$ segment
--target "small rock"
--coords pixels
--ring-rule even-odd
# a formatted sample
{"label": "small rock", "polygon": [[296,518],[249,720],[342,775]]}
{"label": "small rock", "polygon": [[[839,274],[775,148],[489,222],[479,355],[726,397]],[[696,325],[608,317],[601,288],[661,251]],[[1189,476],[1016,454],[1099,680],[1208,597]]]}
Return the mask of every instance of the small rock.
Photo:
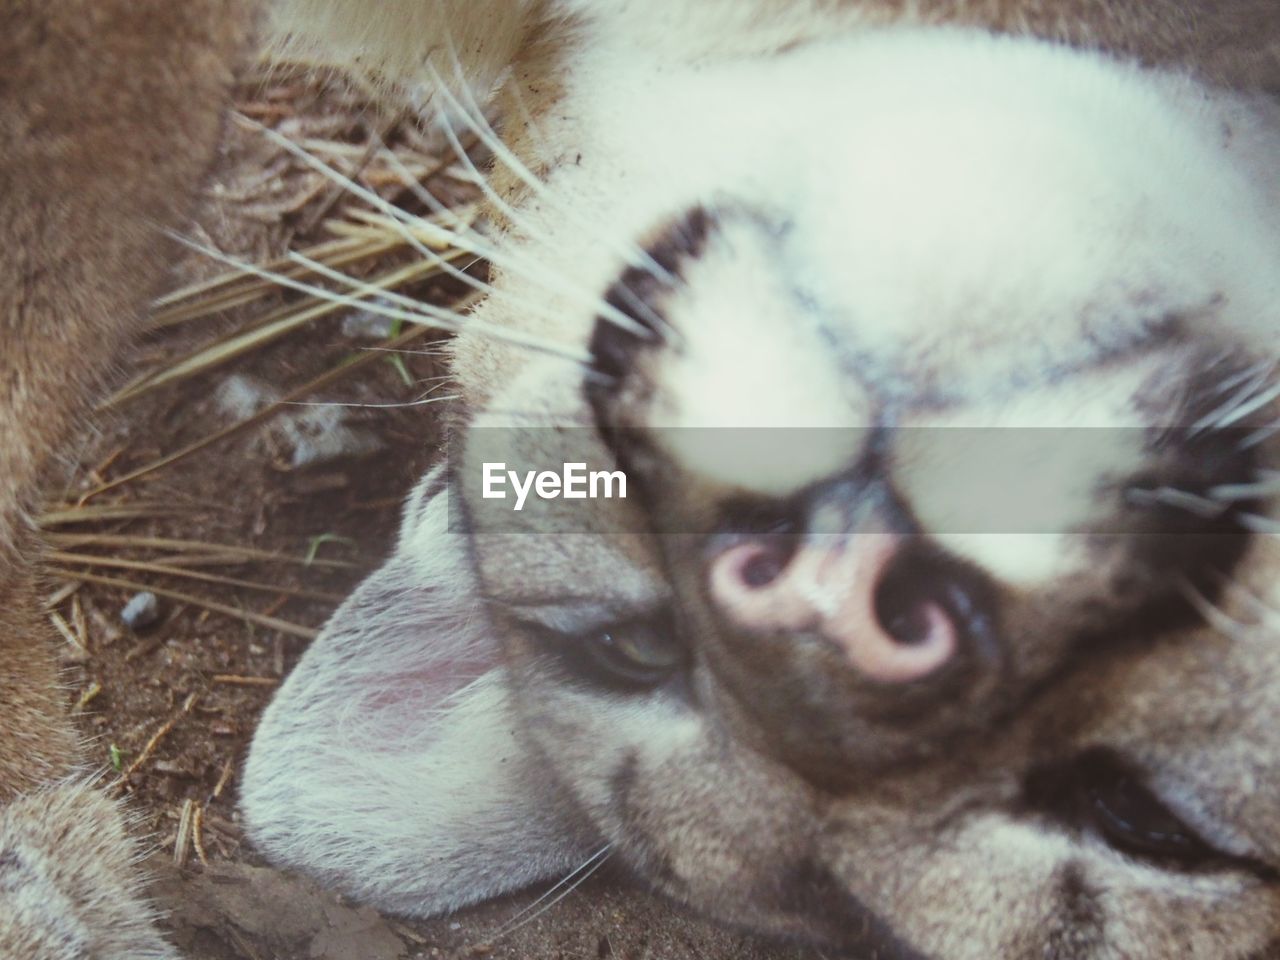
{"label": "small rock", "polygon": [[[344,458],[358,458],[381,451],[383,444],[375,434],[364,428],[348,424],[348,409],[340,404],[307,403],[294,405],[291,409],[278,413],[267,427],[267,433],[283,445],[289,465],[295,469],[320,465]],[[279,393],[272,386],[250,377],[238,374],[227,378],[218,390],[216,400],[218,408],[233,421],[244,419],[258,412],[279,399]]]}
{"label": "small rock", "polygon": [[128,602],[121,611],[120,618],[127,627],[135,632],[140,632],[154,625],[159,619],[159,601],[155,594],[149,591],[145,591],[136,594]]}
{"label": "small rock", "polygon": [[342,406],[311,406],[296,415],[279,417],[275,425],[292,451],[290,463],[293,468],[312,467],[340,459],[364,457],[380,451],[383,445],[378,437],[366,429],[345,425],[346,411]]}
{"label": "small rock", "polygon": [[235,420],[246,419],[280,398],[278,392],[255,378],[239,374],[235,374],[226,378],[216,391],[215,401],[220,409],[228,418]]}
{"label": "small rock", "polygon": [[[355,340],[385,340],[392,336],[396,321],[385,314],[362,310],[347,314],[342,321],[341,330],[344,337]],[[375,298],[373,302],[386,307],[397,306],[385,298]]]}

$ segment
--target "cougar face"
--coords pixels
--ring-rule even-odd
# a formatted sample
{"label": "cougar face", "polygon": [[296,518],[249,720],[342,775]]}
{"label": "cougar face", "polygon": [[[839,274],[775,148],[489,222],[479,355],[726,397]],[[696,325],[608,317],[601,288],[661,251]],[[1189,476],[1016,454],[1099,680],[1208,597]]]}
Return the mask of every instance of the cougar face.
{"label": "cougar face", "polygon": [[[477,829],[433,807],[431,867],[473,871],[502,843],[537,857],[541,873],[604,845],[646,883],[720,919],[862,957],[1261,958],[1280,955],[1280,556],[1273,532],[1280,218],[1266,158],[1275,158],[1274,116],[1188,81],[1030,42],[915,30],[816,39],[747,65],[734,58],[692,65],[626,60],[606,38],[581,55],[618,66],[568,79],[563,108],[544,118],[550,140],[582,152],[551,169],[542,192],[510,218],[509,250],[601,293],[598,305],[507,277],[482,317],[547,337],[558,349],[538,355],[463,334],[456,359],[467,402],[445,468],[408,508],[397,558],[351,602],[273,706],[255,746],[245,791],[255,835],[277,857],[404,910],[454,905],[527,880],[496,878],[448,894],[433,880],[391,883],[358,866],[350,829],[302,811],[305,761],[278,766],[305,709],[364,651],[427,643],[384,637],[417,604],[480,652],[393,676],[389,667],[377,692],[349,669],[343,733],[385,737],[387,724],[358,719],[360,698],[404,700],[405,678],[472,667],[386,750],[447,764],[469,690],[498,714],[497,755],[514,761],[497,780],[455,775],[496,807]],[[532,500],[519,512],[483,494],[485,464],[555,469],[574,462],[622,470],[627,499]],[[390,812],[410,785],[383,773],[380,802]],[[509,824],[536,806],[529,834]]]}

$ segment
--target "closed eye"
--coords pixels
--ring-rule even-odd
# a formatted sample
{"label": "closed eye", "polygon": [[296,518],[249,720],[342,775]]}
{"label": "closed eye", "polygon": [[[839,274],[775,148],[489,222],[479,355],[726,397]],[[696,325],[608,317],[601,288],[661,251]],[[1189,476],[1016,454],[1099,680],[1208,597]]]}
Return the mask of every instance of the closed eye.
{"label": "closed eye", "polygon": [[1099,776],[1084,779],[1078,787],[1083,812],[1097,832],[1113,847],[1137,857],[1172,860],[1191,865],[1206,862],[1222,855],[1175,815],[1144,785],[1126,772],[1117,769],[1101,771]]}
{"label": "closed eye", "polygon": [[1280,879],[1275,869],[1264,863],[1218,849],[1177,816],[1148,785],[1138,768],[1108,748],[1090,748],[1065,763],[1037,768],[1027,778],[1024,795],[1030,807],[1080,831],[1096,835],[1119,853],[1168,868],[1187,872],[1230,869],[1247,871],[1270,883]]}
{"label": "closed eye", "polygon": [[524,622],[541,646],[554,657],[556,665],[573,678],[616,692],[639,693],[663,686],[683,675],[689,663],[687,648],[681,640],[672,617],[663,614],[614,620],[567,631],[548,629],[544,622]]}

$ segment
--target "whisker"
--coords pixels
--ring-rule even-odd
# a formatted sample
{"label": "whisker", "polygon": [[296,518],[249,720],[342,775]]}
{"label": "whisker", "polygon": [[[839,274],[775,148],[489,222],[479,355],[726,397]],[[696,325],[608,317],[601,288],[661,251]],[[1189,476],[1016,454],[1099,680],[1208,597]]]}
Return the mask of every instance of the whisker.
{"label": "whisker", "polygon": [[1226,403],[1221,405],[1192,424],[1190,434],[1194,436],[1207,430],[1219,430],[1224,429],[1280,398],[1280,383],[1273,384],[1270,388],[1260,393],[1256,392],[1267,382],[1275,368],[1271,367],[1261,376],[1251,381],[1243,388],[1235,393]]}
{"label": "whisker", "polygon": [[[384,290],[375,287],[350,275],[330,267],[296,251],[288,251],[287,256],[290,261],[306,267],[313,272],[328,279],[344,284],[360,292],[366,296],[396,303],[411,311],[418,311],[427,306],[424,302],[392,290]],[[482,293],[488,292],[482,289]]]}
{"label": "whisker", "polygon": [[573,880],[575,876],[588,867],[599,858],[608,854],[611,848],[612,843],[606,843],[590,856],[537,898],[508,919],[507,926],[517,921],[531,911],[536,909],[557,891]]}
{"label": "whisker", "polygon": [[1132,488],[1125,491],[1126,499],[1133,505],[1144,507],[1160,505],[1182,510],[1206,520],[1219,519],[1230,509],[1229,504],[1217,501],[1186,491],[1166,486],[1154,489]]}
{"label": "whisker", "polygon": [[1241,640],[1249,635],[1249,625],[1234,619],[1213,603],[1196,587],[1184,579],[1180,579],[1178,585],[1179,591],[1212,629],[1232,640]]}
{"label": "whisker", "polygon": [[[533,282],[551,292],[558,293],[583,303],[596,313],[640,335],[648,335],[635,321],[597,296],[565,282],[559,272],[527,254],[517,256],[503,251],[459,218],[414,178],[393,151],[387,151],[388,161],[404,186],[436,215],[453,221],[453,239],[470,252],[474,252],[499,268]],[[470,178],[493,204],[526,233],[533,235],[524,221],[519,220],[515,211],[493,191],[487,180],[476,166],[450,126],[442,117],[441,122],[451,147],[467,169]],[[510,298],[492,286],[444,265],[446,271],[468,285],[489,295],[509,302]],[[521,302],[518,307],[525,313],[531,312],[528,304]],[[553,319],[558,319],[541,310],[538,315]],[[549,243],[543,234],[537,237]]]}
{"label": "whisker", "polygon": [[[611,314],[610,319],[622,318],[626,322],[635,323],[587,292],[572,289],[563,283],[550,284],[546,267],[525,268],[512,258],[503,255],[490,244],[474,242],[480,235],[468,226],[466,234],[450,230],[404,211],[318,159],[298,144],[271,128],[245,117],[243,121],[314,170],[389,217],[389,225],[422,257],[452,277],[480,292],[490,296],[498,293],[492,286],[462,271],[422,243],[410,228],[440,236],[443,242],[483,258],[555,292],[583,301],[594,309]],[[387,151],[398,171],[417,196],[431,194],[413,180],[393,152]],[[432,207],[459,225],[466,225],[457,215],[432,198]],[[464,152],[460,154],[474,175],[479,173]],[[460,149],[455,137],[450,145]],[[527,304],[520,304],[522,309],[529,313]]]}
{"label": "whisker", "polygon": [[1279,419],[1245,436],[1238,445],[1238,450],[1247,450],[1255,448],[1268,440],[1280,432],[1280,419]]}
{"label": "whisker", "polygon": [[[635,243],[619,243],[562,201],[558,200],[505,143],[488,122],[460,75],[461,67],[453,47],[454,69],[469,104],[462,104],[430,65],[443,95],[495,157],[510,169],[546,203],[556,208],[580,228],[612,249],[633,269],[642,269],[667,287],[683,286],[683,281],[660,264],[645,250]],[[483,192],[526,235],[546,242],[545,234],[532,230],[526,219],[519,219],[515,210],[499,197],[462,149],[447,116],[442,115],[442,126],[455,151],[472,173]],[[650,327],[639,334],[647,338],[653,330],[669,342],[676,342],[677,334],[667,321],[623,283],[616,287],[625,295],[629,307],[644,316]],[[633,324],[623,323],[624,328],[636,333]],[[607,314],[613,319],[618,312],[610,309]],[[536,131],[536,126],[530,116],[527,122]]]}
{"label": "whisker", "polygon": [[1251,532],[1266,535],[1280,535],[1280,521],[1271,518],[1249,513],[1239,513],[1235,515],[1238,522],[1244,527]]}
{"label": "whisker", "polygon": [[451,332],[459,330],[466,320],[455,312],[426,303],[414,301],[412,310],[394,308],[365,298],[374,297],[384,300],[384,294],[391,292],[340,273],[293,251],[290,256],[317,267],[322,274],[326,271],[342,277],[353,287],[363,293],[364,297],[352,297],[269,270],[224,253],[192,239],[170,231],[170,237],[183,245],[223,264],[286,288],[325,300],[394,319],[420,324],[429,319],[436,320],[441,328]]}
{"label": "whisker", "polygon": [[[1220,396],[1249,380],[1254,380],[1254,390],[1265,382],[1275,368],[1274,361],[1261,361],[1222,380],[1208,394],[1212,396]],[[1230,351],[1224,351],[1213,363],[1223,362],[1231,357]]]}
{"label": "whisker", "polygon": [[[569,297],[582,303],[594,311],[599,309],[602,302],[586,290],[569,285],[550,267],[527,255],[517,256],[501,250],[437,199],[424,187],[414,179],[392,151],[388,151],[387,156],[394,171],[406,187],[437,216],[450,221],[449,235],[452,242],[501,269],[535,283],[548,291]],[[498,303],[514,303],[522,314],[536,316],[556,322],[561,316],[545,310],[534,310],[528,301],[517,301],[511,295],[448,264],[441,264],[445,272]]]}
{"label": "whisker", "polygon": [[1280,495],[1280,471],[1262,471],[1257,474],[1258,479],[1251,483],[1222,485],[1209,489],[1208,496],[1215,500],[1230,502],[1259,499]]}
{"label": "whisker", "polygon": [[423,391],[414,401],[374,403],[331,401],[288,401],[287,405],[300,406],[387,409],[420,406],[460,399],[460,393],[436,397],[430,396],[445,386],[452,378],[448,376],[439,376],[416,381],[421,384],[428,383],[433,385]]}
{"label": "whisker", "polygon": [[[385,146],[375,132],[372,137],[382,146],[385,157],[402,184],[437,216],[448,221],[447,235],[452,243],[513,273],[539,281],[543,280],[544,265],[531,261],[528,268],[521,270],[514,267],[512,258],[503,254],[467,222],[430,193],[405,166],[396,153]],[[492,285],[473,276],[441,259],[438,265],[447,274],[475,290],[496,298],[499,294]],[[388,203],[389,208],[399,214],[394,219],[406,218],[416,221],[425,222]],[[591,297],[584,292],[579,295],[590,301]],[[432,256],[433,261],[439,260],[438,256]],[[550,290],[550,285],[543,283]]]}
{"label": "whisker", "polygon": [[[420,356],[438,358],[445,357],[448,351],[442,350],[412,350],[370,346],[360,348],[362,352],[380,352],[402,356]],[[445,376],[437,379],[450,379]]]}
{"label": "whisker", "polygon": [[[449,231],[455,235],[481,237],[474,229],[467,225],[450,209],[435,199],[433,195],[415,179],[392,150],[386,152],[393,169],[402,182],[418,199],[427,204],[434,214],[444,217],[453,222]],[[493,295],[493,286],[474,277],[462,270],[450,269],[449,274],[461,282],[488,295]],[[477,254],[493,262],[498,262],[491,256],[492,248],[487,248],[482,254],[477,249]]]}
{"label": "whisker", "polygon": [[[415,181],[392,151],[387,151],[398,173],[418,197],[431,197],[431,207],[465,229],[465,233],[447,229],[404,211],[313,156],[299,145],[271,128],[246,117],[242,120],[313,169],[389,217],[389,225],[422,257],[449,275],[478,291],[492,297],[498,292],[491,285],[469,275],[423,244],[409,228],[439,234],[445,242],[497,264],[501,267],[563,294],[586,300],[594,308],[609,307],[587,293],[573,291],[560,284],[554,286],[547,282],[546,270],[522,269],[512,258],[503,256],[491,245],[471,241],[480,236],[452,211],[441,204]],[[475,169],[464,153],[464,157],[474,173]],[[294,251],[290,257],[302,257]],[[526,304],[521,304],[521,308],[529,312]],[[314,269],[316,261],[308,261]]]}
{"label": "whisker", "polygon": [[1272,607],[1244,584],[1234,581],[1224,573],[1217,573],[1217,582],[1224,592],[1229,590],[1234,598],[1241,599],[1258,618],[1253,625],[1268,623],[1280,615],[1280,611]]}
{"label": "whisker", "polygon": [[[451,146],[471,175],[475,183],[494,206],[523,234],[550,247],[554,243],[547,234],[532,227],[526,218],[521,217],[516,210],[497,193],[467,155],[456,133],[446,118],[442,117],[442,128]],[[603,300],[596,298],[595,307],[599,315],[639,338],[651,340],[653,332]]]}
{"label": "whisker", "polygon": [[664,340],[673,344],[678,340],[682,341],[668,322],[628,285],[620,280],[613,287],[625,300],[627,308],[637,315],[641,315],[651,328],[662,332]]}
{"label": "whisker", "polygon": [[643,269],[660,282],[672,287],[680,285],[679,278],[663,267],[646,251],[634,244],[624,244],[621,249],[614,238],[602,235],[597,225],[578,215],[576,211],[555,199],[547,188],[503,141],[485,118],[482,110],[471,95],[469,87],[463,78],[461,62],[451,39],[447,38],[454,69],[462,95],[468,99],[469,107],[460,102],[450,86],[443,81],[432,62],[427,64],[442,94],[499,161],[506,166],[544,202],[554,205],[575,223],[594,237],[609,245],[631,266]]}
{"label": "whisker", "polygon": [[[416,309],[410,310],[391,307],[362,298],[353,297],[277,274],[221,252],[177,233],[168,232],[172,238],[186,246],[224,264],[305,294],[321,299],[395,319],[456,333],[464,327],[485,336],[572,362],[589,371],[591,358],[588,353],[505,328],[469,320],[452,311],[429,304],[415,301]],[[348,277],[347,281],[356,288],[368,288],[381,297],[384,291]]]}
{"label": "whisker", "polygon": [[389,409],[408,408],[433,404],[461,399],[461,394],[451,394],[437,397],[428,397],[424,396],[412,401],[377,403],[344,402],[332,401],[293,401],[284,405],[295,406],[372,409]]}
{"label": "whisker", "polygon": [[1280,383],[1276,383],[1269,389],[1243,404],[1228,415],[1224,417],[1215,425],[1215,429],[1223,429],[1231,426],[1250,414],[1272,403],[1280,397]]}
{"label": "whisker", "polygon": [[[512,83],[508,88],[514,101],[516,110],[530,138],[534,143],[534,150],[544,162],[554,154],[548,147],[548,142],[540,126],[529,111],[522,89],[518,83]],[[616,286],[626,299],[628,309],[640,316],[654,329],[663,330],[668,340],[674,340],[677,335],[664,318],[655,312],[652,307],[639,296],[627,285],[619,282]],[[681,278],[667,272],[677,284],[682,283]]]}
{"label": "whisker", "polygon": [[[312,269],[322,276],[348,286],[365,296],[397,302],[410,311],[426,311],[428,316],[432,316],[433,306],[422,301],[382,288],[375,287],[356,278],[322,264],[296,252],[290,252],[289,258]],[[485,335],[498,336],[508,341],[530,346],[547,342],[504,326],[489,324],[467,318],[464,322],[468,329]],[[585,362],[590,363],[590,356],[584,352]],[[370,304],[366,309],[373,309]]]}
{"label": "whisker", "polygon": [[[587,860],[519,913],[491,938],[496,941],[536,920],[571,894],[596,872],[611,857],[612,845],[608,843]],[[550,895],[569,884],[559,895],[544,903]]]}
{"label": "whisker", "polygon": [[420,256],[447,271],[456,269],[419,240],[406,224],[427,231],[441,234],[444,242],[466,249],[464,245],[452,243],[452,237],[448,231],[424,219],[412,216],[318,159],[302,147],[272,128],[239,114],[245,123],[300,160],[309,167],[385,214],[391,219],[390,225]]}

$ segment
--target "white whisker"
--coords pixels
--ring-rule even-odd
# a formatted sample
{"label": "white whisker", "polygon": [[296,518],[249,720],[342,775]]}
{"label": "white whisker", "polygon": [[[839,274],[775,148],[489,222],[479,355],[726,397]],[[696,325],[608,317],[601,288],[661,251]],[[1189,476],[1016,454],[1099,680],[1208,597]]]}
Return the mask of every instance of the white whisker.
{"label": "white whisker", "polygon": [[634,244],[618,244],[615,238],[603,235],[596,224],[589,222],[570,207],[557,201],[546,187],[502,140],[489,124],[462,76],[462,67],[455,48],[450,41],[449,47],[460,89],[469,102],[467,106],[460,102],[449,85],[445,83],[432,63],[428,62],[428,67],[443,96],[450,101],[451,107],[465,119],[473,131],[489,149],[495,158],[505,165],[543,201],[554,206],[591,236],[607,244],[631,266],[643,269],[660,282],[672,287],[680,285],[679,278],[663,267],[646,251]]}
{"label": "white whisker", "polygon": [[1280,521],[1275,519],[1254,514],[1241,513],[1235,515],[1240,525],[1251,532],[1266,535],[1280,535]]}
{"label": "white whisker", "polygon": [[[533,228],[525,218],[521,218],[514,208],[497,193],[467,154],[448,119],[442,118],[442,128],[451,146],[471,175],[476,186],[480,188],[490,202],[515,228],[528,237],[550,247],[554,242],[544,233]],[[650,330],[597,296],[594,303],[597,314],[636,336],[645,339],[652,339],[652,334]]]}
{"label": "white whisker", "polygon": [[[668,288],[682,285],[681,279],[657,262],[646,250],[635,244],[621,244],[579,215],[572,206],[559,201],[505,143],[488,122],[465,82],[461,86],[469,104],[462,104],[431,66],[436,81],[443,95],[495,157],[509,168],[547,204],[554,207],[578,227],[616,252],[630,268],[643,270]],[[667,321],[623,283],[617,286],[635,313],[642,314],[648,325],[637,330],[633,319],[602,301],[602,315],[609,319],[625,318],[621,326],[647,339],[655,332],[668,342],[675,343],[679,337]],[[442,127],[453,148],[474,176],[476,183],[495,206],[525,235],[546,243],[545,235],[537,231],[494,191],[483,173],[478,170],[465,153],[447,116],[442,116]],[[455,51],[454,56],[455,74],[461,69]]]}
{"label": "white whisker", "polygon": [[304,164],[349,192],[382,212],[390,218],[392,228],[423,258],[447,270],[456,268],[446,264],[439,254],[430,250],[409,228],[410,224],[417,229],[440,234],[442,242],[465,249],[465,245],[454,244],[448,230],[421,218],[413,217],[317,158],[285,136],[267,126],[240,114],[245,123],[260,132],[274,143],[301,160]]}
{"label": "white whisker", "polygon": [[1280,611],[1270,606],[1260,597],[1250,589],[1241,583],[1234,581],[1224,573],[1218,573],[1218,582],[1224,592],[1230,591],[1233,599],[1237,599],[1245,603],[1258,618],[1253,625],[1269,623],[1280,616]]}
{"label": "white whisker", "polygon": [[1242,404],[1236,409],[1224,417],[1215,425],[1215,429],[1223,429],[1231,426],[1251,414],[1265,407],[1280,398],[1280,383],[1276,383],[1266,391],[1256,396],[1251,400]]}
{"label": "white whisker", "polygon": [[[494,263],[508,271],[537,283],[547,289],[584,302],[592,308],[609,315],[609,319],[635,325],[635,321],[586,292],[572,289],[563,283],[549,283],[548,270],[524,267],[514,259],[503,255],[490,244],[475,241],[481,236],[470,228],[462,234],[408,213],[318,159],[296,143],[274,130],[245,116],[244,121],[314,170],[384,214],[389,224],[419,255],[451,276],[478,291],[491,296],[496,292],[492,286],[467,274],[421,242],[413,230],[440,236],[441,241]],[[434,207],[461,226],[463,221],[433,198]],[[407,186],[411,183],[426,196],[431,195],[408,175]],[[465,153],[460,153],[471,172],[479,174]],[[528,304],[520,304],[527,312]],[[393,152],[388,151],[398,164]]]}
{"label": "white whisker", "polygon": [[[517,111],[531,140],[535,143],[534,149],[544,161],[553,154],[548,148],[546,139],[541,128],[529,111],[521,88],[518,83],[512,83],[509,88]],[[645,320],[652,329],[664,331],[664,335],[669,339],[674,339],[674,332],[665,319],[654,311],[652,307],[627,286],[619,283],[618,288],[627,301],[627,308]],[[663,282],[672,285],[681,283],[680,278],[664,270]]]}
{"label": "white whisker", "polygon": [[[1261,386],[1270,376],[1275,369],[1275,364],[1270,361],[1261,361],[1222,380],[1209,392],[1209,396],[1220,396],[1248,381],[1254,381],[1248,392],[1251,392]],[[1213,363],[1225,362],[1231,356],[1230,351],[1224,351]]]}
{"label": "white whisker", "polygon": [[461,399],[461,394],[452,394],[438,397],[428,397],[424,396],[412,401],[377,403],[343,402],[333,401],[292,401],[285,405],[299,406],[375,409],[387,409],[408,408],[428,405]]}
{"label": "white whisker", "polygon": [[[451,227],[454,237],[498,268],[531,281],[551,292],[567,296],[582,303],[598,314],[602,313],[620,324],[633,325],[634,321],[615,310],[597,296],[567,282],[552,268],[532,256],[504,251],[455,215],[413,176],[392,152],[388,151],[389,162],[405,187],[437,216],[454,221]],[[478,290],[482,290],[499,302],[511,302],[511,298],[492,286],[467,275],[457,278]],[[465,153],[460,153],[473,181],[488,195],[487,182]],[[530,314],[530,305],[526,301],[516,304],[523,313]],[[534,314],[554,321],[560,318],[545,311]],[[457,150],[455,138],[451,138],[451,148]],[[502,203],[500,198],[490,202]]]}
{"label": "white whisker", "polygon": [[1207,430],[1219,430],[1224,429],[1280,398],[1280,383],[1274,384],[1268,389],[1259,393],[1260,388],[1270,379],[1275,367],[1269,367],[1266,372],[1248,383],[1245,387],[1235,393],[1228,401],[1193,423],[1191,429],[1192,437]]}
{"label": "white whisker", "polygon": [[[383,150],[393,169],[402,182],[418,199],[427,204],[434,214],[448,221],[450,226],[444,229],[451,242],[484,259],[497,263],[496,251],[484,238],[459,216],[439,201],[414,178],[395,153],[383,144]],[[432,260],[439,260],[439,266],[450,276],[479,292],[491,297],[495,291],[491,285],[455,267],[437,256]],[[387,204],[388,207],[404,217],[412,217],[395,205]],[[458,242],[461,238],[469,241],[467,247]],[[400,216],[393,215],[393,220],[399,220]]]}
{"label": "white whisker", "polygon": [[[346,285],[365,296],[394,301],[410,311],[424,311],[431,317],[432,305],[381,287],[376,287],[349,275],[313,260],[299,253],[291,251],[288,256],[290,260],[308,267],[324,277]],[[517,329],[485,323],[468,318],[465,322],[468,330],[544,351],[547,341],[521,333]],[[590,355],[585,353],[580,355],[585,363],[590,363]]]}
{"label": "white whisker", "polygon": [[474,238],[481,243],[489,242],[468,223],[464,223],[451,209],[434,196],[404,165],[394,151],[387,149],[386,154],[389,163],[401,182],[416,198],[430,209],[433,214],[450,220],[457,226],[452,228]]}
{"label": "white whisker", "polygon": [[[359,348],[364,352],[380,352],[402,356],[422,356],[436,358],[441,358],[447,356],[447,351],[443,350],[414,350],[399,348],[377,347],[370,346]],[[438,379],[451,379],[447,377],[435,378]]]}
{"label": "white whisker", "polygon": [[1262,444],[1280,432],[1280,418],[1274,422],[1248,434],[1238,445],[1238,449],[1243,450],[1251,449]]}
{"label": "white whisker", "polygon": [[[472,321],[452,311],[423,302],[417,302],[414,310],[394,308],[367,299],[346,295],[284,276],[223,253],[189,238],[170,232],[173,239],[219,262],[257,277],[320,299],[417,325],[423,325],[455,333],[464,328],[497,340],[567,360],[589,370],[591,358],[588,353],[505,328]],[[348,277],[348,281],[357,289],[364,288],[374,291],[374,295],[382,297],[386,291]]]}
{"label": "white whisker", "polygon": [[406,309],[413,311],[421,311],[429,305],[421,301],[395,291],[375,286],[350,275],[332,268],[296,251],[288,251],[287,256],[290,261],[306,267],[313,272],[328,279],[342,283],[368,297],[372,297],[399,304]]}
{"label": "white whisker", "polygon": [[670,324],[627,284],[619,280],[614,287],[626,302],[627,307],[637,315],[641,315],[651,328],[662,332],[664,339],[673,343],[679,339]]}
{"label": "white whisker", "polygon": [[[493,937],[495,941],[508,935],[523,926],[537,919],[572,893],[607,861],[612,852],[612,844],[606,844],[534,901],[519,912]],[[548,898],[567,885],[566,889],[548,902]]]}
{"label": "white whisker", "polygon": [[1145,507],[1156,505],[1162,505],[1185,511],[1203,519],[1212,520],[1222,516],[1230,509],[1228,504],[1174,488],[1163,486],[1155,489],[1133,488],[1126,491],[1126,500],[1135,505]]}
{"label": "white whisker", "polygon": [[1251,483],[1221,485],[1210,489],[1207,494],[1214,500],[1230,502],[1259,499],[1280,495],[1280,472],[1272,471],[1262,471],[1257,475],[1258,479]]}
{"label": "white whisker", "polygon": [[1178,586],[1185,599],[1189,602],[1212,629],[1232,640],[1240,640],[1249,635],[1250,625],[1238,621],[1228,615],[1220,608],[1213,603],[1197,588],[1185,580],[1180,580]]}

